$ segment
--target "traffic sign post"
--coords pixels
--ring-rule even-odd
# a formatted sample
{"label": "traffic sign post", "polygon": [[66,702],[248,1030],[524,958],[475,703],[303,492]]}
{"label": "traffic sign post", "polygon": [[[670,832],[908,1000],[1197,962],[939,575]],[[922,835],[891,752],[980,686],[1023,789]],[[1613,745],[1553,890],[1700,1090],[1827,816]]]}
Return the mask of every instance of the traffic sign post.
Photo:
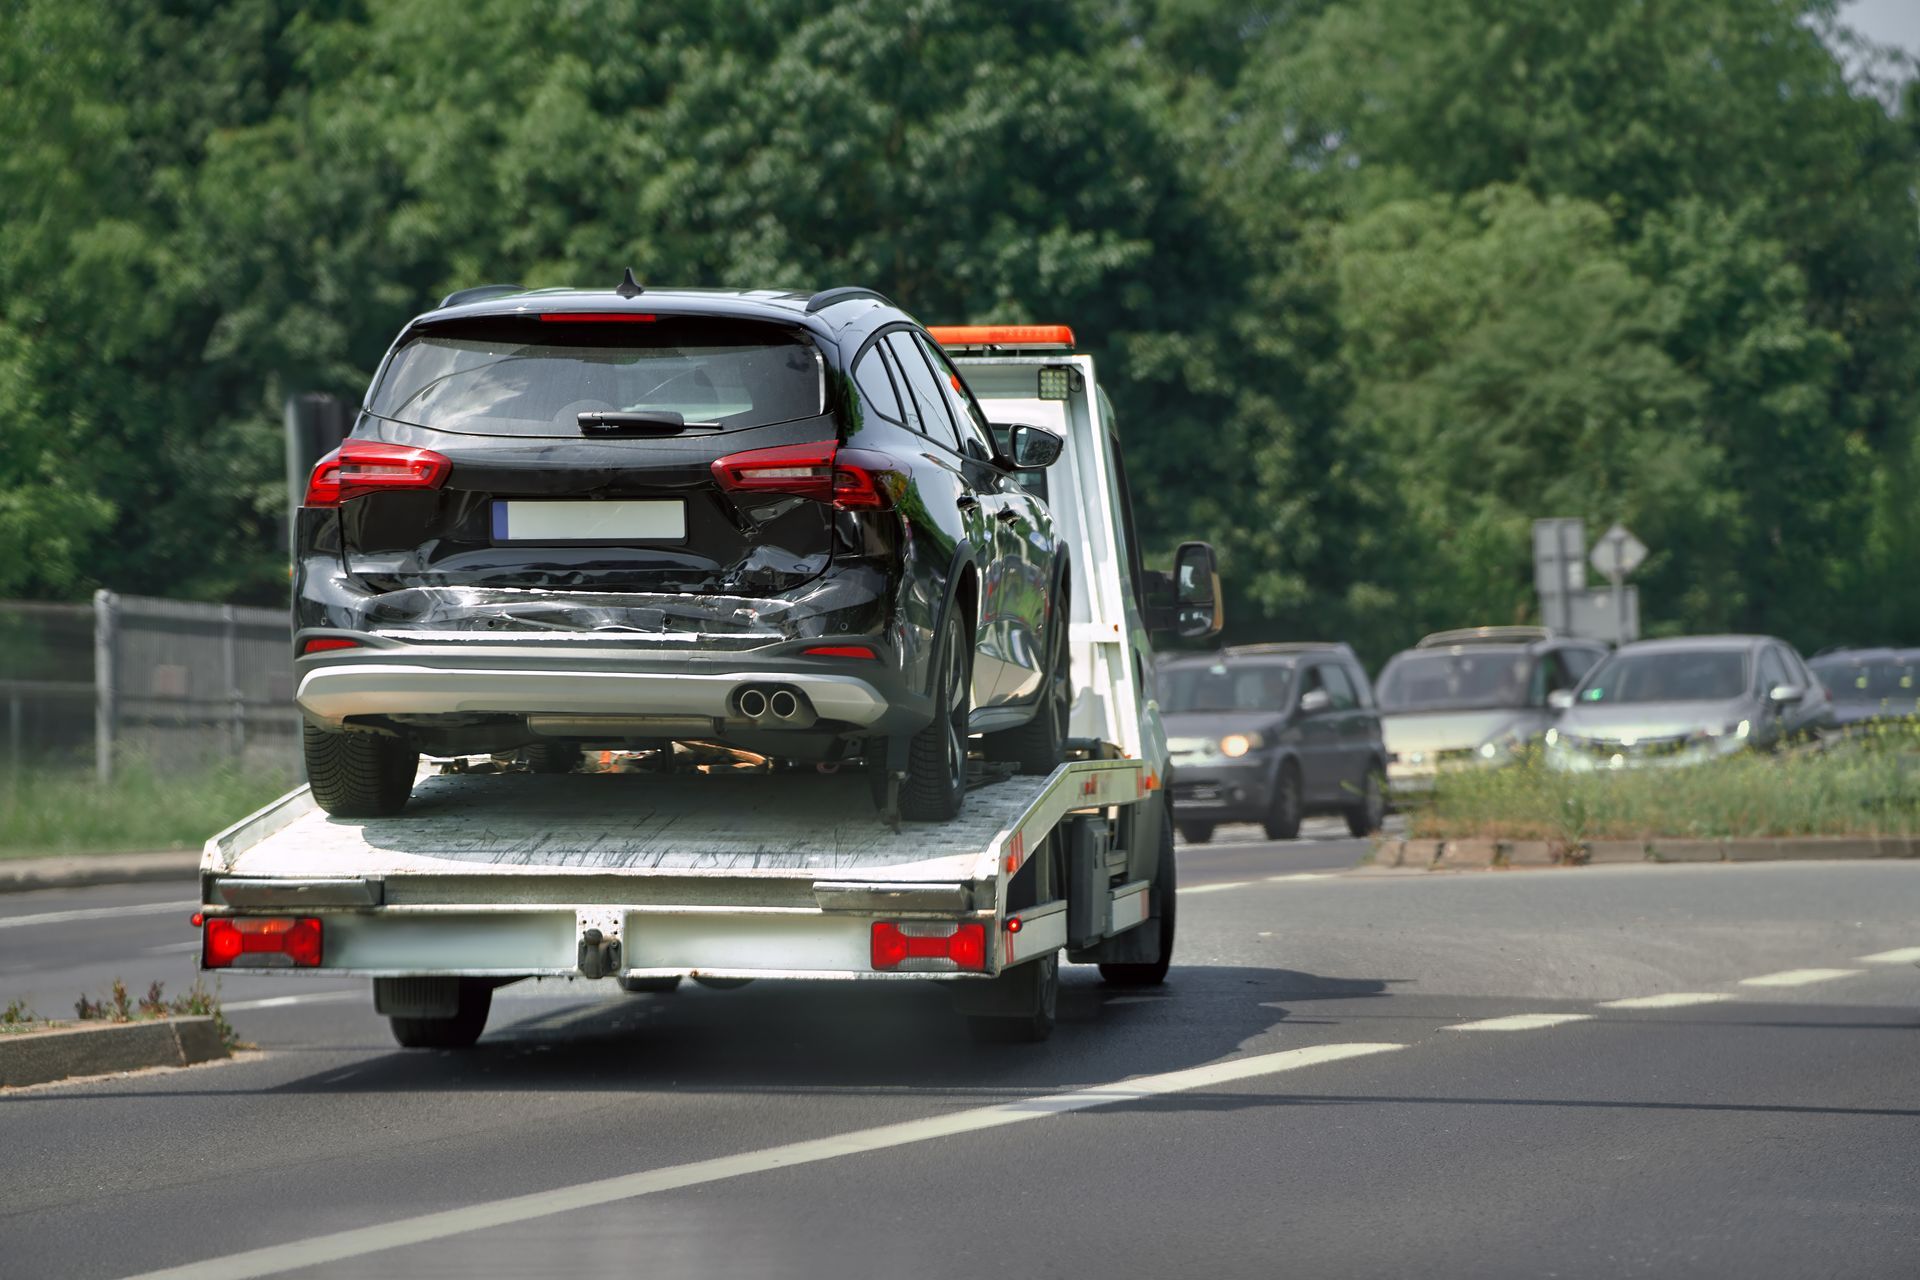
{"label": "traffic sign post", "polygon": [[1619,522],[1615,522],[1597,542],[1590,557],[1593,567],[1611,582],[1614,608],[1616,644],[1625,643],[1629,636],[1629,630],[1624,580],[1643,563],[1648,553],[1648,548]]}

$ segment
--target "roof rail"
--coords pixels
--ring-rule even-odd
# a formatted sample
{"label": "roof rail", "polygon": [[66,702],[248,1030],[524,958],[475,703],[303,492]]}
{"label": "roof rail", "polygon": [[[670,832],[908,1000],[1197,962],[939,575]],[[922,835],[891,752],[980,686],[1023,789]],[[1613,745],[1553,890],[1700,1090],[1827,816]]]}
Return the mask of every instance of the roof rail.
{"label": "roof rail", "polygon": [[1415,648],[1433,648],[1480,643],[1493,644],[1531,643],[1556,638],[1552,628],[1540,626],[1510,625],[1506,626],[1485,626],[1436,632],[1424,637],[1416,644]]}
{"label": "roof rail", "polygon": [[1221,652],[1238,655],[1279,654],[1297,654],[1317,652],[1331,652],[1352,654],[1351,646],[1344,642],[1304,641],[1287,642],[1267,642],[1226,646]]}
{"label": "roof rail", "polygon": [[447,295],[443,298],[436,309],[443,309],[481,301],[491,298],[525,291],[524,286],[517,284],[491,284],[458,290]]}
{"label": "roof rail", "polygon": [[873,289],[849,286],[831,288],[815,293],[807,302],[805,311],[810,314],[843,302],[866,298],[888,306],[895,305],[887,297]]}

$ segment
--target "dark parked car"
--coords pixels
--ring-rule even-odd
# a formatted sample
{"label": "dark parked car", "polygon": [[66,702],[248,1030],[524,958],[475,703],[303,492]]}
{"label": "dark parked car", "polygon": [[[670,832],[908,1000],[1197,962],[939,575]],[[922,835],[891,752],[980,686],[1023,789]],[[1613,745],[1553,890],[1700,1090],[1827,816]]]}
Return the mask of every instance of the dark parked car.
{"label": "dark parked car", "polygon": [[294,604],[297,687],[313,794],[333,814],[377,815],[405,805],[419,754],[524,753],[536,769],[567,769],[585,744],[646,749],[691,739],[803,763],[865,759],[910,818],[945,820],[962,806],[969,734],[984,734],[987,753],[1033,773],[1050,770],[1062,755],[1068,709],[1068,567],[1046,505],[1014,481],[1060,455],[1060,437],[1025,424],[996,435],[958,371],[908,314],[868,289],[819,292],[642,290],[629,275],[617,290],[529,290],[499,285],[457,293],[404,327],[379,369],[349,440],[315,469],[297,524]]}
{"label": "dark parked car", "polygon": [[1807,664],[1827,691],[1832,703],[1835,723],[1841,727],[1879,720],[1912,717],[1920,713],[1920,649],[1869,648],[1833,650],[1818,655]]}
{"label": "dark parked car", "polygon": [[1392,796],[1416,795],[1431,789],[1440,771],[1498,767],[1512,762],[1538,743],[1560,713],[1548,705],[1553,692],[1573,689],[1585,673],[1608,652],[1602,643],[1557,636],[1545,627],[1491,626],[1435,633],[1387,661],[1376,686],[1388,751],[1387,780]]}
{"label": "dark parked car", "polygon": [[1384,812],[1385,748],[1369,682],[1353,651],[1344,644],[1301,643],[1233,646],[1212,654],[1174,657],[1160,666],[1156,682],[1172,760],[1175,823],[1189,842],[1206,842],[1220,823],[1260,822],[1270,839],[1293,839],[1305,814],[1342,814],[1355,836],[1378,831]]}

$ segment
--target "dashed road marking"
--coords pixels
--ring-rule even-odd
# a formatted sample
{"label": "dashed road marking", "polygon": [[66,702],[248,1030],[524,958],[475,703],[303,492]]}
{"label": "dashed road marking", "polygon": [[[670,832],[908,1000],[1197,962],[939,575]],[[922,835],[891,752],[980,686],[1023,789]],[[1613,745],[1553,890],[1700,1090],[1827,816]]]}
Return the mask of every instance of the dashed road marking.
{"label": "dashed road marking", "polygon": [[1339,873],[1327,872],[1303,872],[1271,876],[1267,878],[1269,882],[1282,882],[1315,880],[1336,877]]}
{"label": "dashed road marking", "polygon": [[135,904],[122,906],[80,909],[0,918],[0,928],[25,927],[121,917],[131,915],[163,914],[176,912],[183,913],[183,928],[186,922],[184,917],[200,907],[198,901],[187,901]]}
{"label": "dashed road marking", "polygon": [[1799,987],[1856,975],[1864,971],[1856,969],[1824,968],[1810,968],[1786,971],[1739,980],[1742,986],[1773,988],[1788,988]]}
{"label": "dashed road marking", "polygon": [[1591,1020],[1594,1015],[1571,1013],[1555,1014],[1522,1014],[1499,1017],[1448,1026],[1442,1029],[1460,1031],[1522,1031],[1548,1028],[1565,1024]]}
{"label": "dashed road marking", "polygon": [[1727,993],[1687,992],[1675,992],[1601,1002],[1598,1007],[1606,1009],[1636,1010],[1677,1008],[1722,1002],[1732,1000],[1733,996]]}
{"label": "dashed road marking", "polygon": [[1913,963],[1920,964],[1920,947],[1906,947],[1858,957],[1858,963],[1892,965]]}
{"label": "dashed road marking", "polygon": [[1182,896],[1221,891],[1246,887],[1254,882],[1248,881],[1203,884],[1190,887],[1181,887],[1177,892]]}
{"label": "dashed road marking", "polygon": [[1320,1045],[1232,1060],[1063,1093],[1043,1094],[992,1105],[680,1165],[632,1173],[309,1238],[148,1273],[131,1280],[241,1280],[358,1257],[487,1229],[776,1169],[787,1168],[1007,1126],[1093,1108],[1160,1097],[1403,1048],[1399,1043],[1353,1043]]}
{"label": "dashed road marking", "polygon": [[316,1003],[368,999],[368,993],[363,989],[326,991],[306,994],[288,995],[226,1003],[221,1005],[223,1012],[233,1012],[293,1006]]}

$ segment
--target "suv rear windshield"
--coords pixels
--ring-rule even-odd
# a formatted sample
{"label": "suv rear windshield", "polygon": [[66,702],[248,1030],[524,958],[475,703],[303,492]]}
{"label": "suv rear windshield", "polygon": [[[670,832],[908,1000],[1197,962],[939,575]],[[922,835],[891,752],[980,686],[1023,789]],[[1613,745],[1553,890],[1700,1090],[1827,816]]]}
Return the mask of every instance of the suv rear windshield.
{"label": "suv rear windshield", "polygon": [[1462,651],[1409,651],[1392,658],[1382,673],[1374,691],[1381,710],[1391,712],[1433,711],[1528,707],[1535,659],[1524,649],[1476,647]]}
{"label": "suv rear windshield", "polygon": [[1846,703],[1877,703],[1887,698],[1913,698],[1920,683],[1916,678],[1916,663],[1889,658],[1863,661],[1815,661],[1809,664],[1813,672],[1823,683],[1835,701]]}
{"label": "suv rear windshield", "polygon": [[825,411],[826,372],[818,350],[797,334],[767,325],[663,319],[656,323],[543,323],[528,317],[439,326],[423,331],[398,351],[369,400],[369,411],[382,418],[443,431],[496,436],[578,437],[580,412],[678,413],[689,423],[730,429],[761,426],[819,415]]}
{"label": "suv rear windshield", "polygon": [[1292,663],[1177,664],[1161,670],[1157,682],[1162,711],[1168,713],[1256,711],[1284,712],[1292,705],[1288,699],[1293,673]]}

